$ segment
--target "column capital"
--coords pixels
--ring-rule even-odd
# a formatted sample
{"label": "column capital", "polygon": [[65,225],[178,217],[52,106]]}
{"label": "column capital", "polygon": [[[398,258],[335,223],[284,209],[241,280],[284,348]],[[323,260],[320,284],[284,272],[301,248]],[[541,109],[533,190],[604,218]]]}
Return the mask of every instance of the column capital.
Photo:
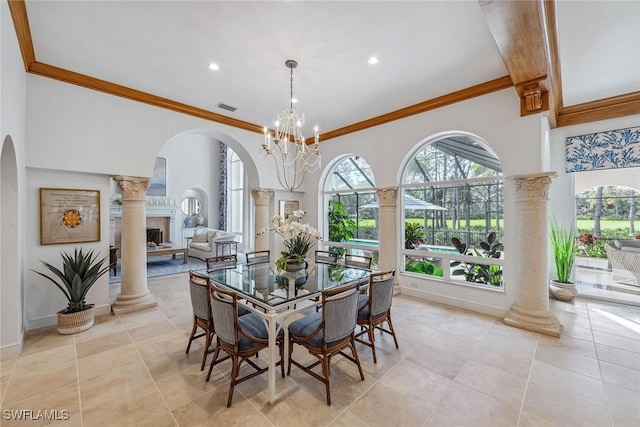
{"label": "column capital", "polygon": [[122,190],[122,200],[145,200],[150,181],[150,178],[124,176],[114,176],[114,178]]}
{"label": "column capital", "polygon": [[515,175],[510,178],[515,181],[516,187],[516,201],[531,200],[548,200],[548,191],[551,184],[551,179],[558,175],[554,172],[547,172],[543,173],[538,173],[522,175]]}
{"label": "column capital", "polygon": [[251,195],[254,200],[254,204],[258,205],[259,204],[268,204],[270,200],[274,195],[274,191],[260,188],[255,188],[251,190]]}
{"label": "column capital", "polygon": [[379,202],[379,206],[382,208],[383,206],[388,207],[395,207],[397,198],[398,187],[386,187],[384,188],[375,189],[377,194]]}

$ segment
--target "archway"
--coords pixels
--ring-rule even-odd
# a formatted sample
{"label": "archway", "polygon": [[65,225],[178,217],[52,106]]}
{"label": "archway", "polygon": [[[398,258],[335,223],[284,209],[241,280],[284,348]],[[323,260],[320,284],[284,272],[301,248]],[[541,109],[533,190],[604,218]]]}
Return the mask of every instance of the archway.
{"label": "archway", "polygon": [[19,243],[19,208],[17,162],[15,148],[11,137],[7,136],[3,142],[0,158],[0,282],[0,311],[2,315],[2,323],[0,333],[0,348],[19,345],[22,333],[23,315],[23,301],[19,270],[19,253],[21,245]]}

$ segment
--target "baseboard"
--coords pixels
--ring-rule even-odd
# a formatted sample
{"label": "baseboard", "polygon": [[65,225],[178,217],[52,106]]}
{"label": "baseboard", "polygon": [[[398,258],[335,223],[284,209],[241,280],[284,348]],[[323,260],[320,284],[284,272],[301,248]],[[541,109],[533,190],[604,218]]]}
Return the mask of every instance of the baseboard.
{"label": "baseboard", "polygon": [[476,312],[503,319],[507,314],[508,310],[503,308],[484,304],[476,303],[470,301],[434,293],[424,291],[413,288],[409,288],[400,286],[400,290],[401,294],[423,300],[437,303]]}
{"label": "baseboard", "polygon": [[11,344],[6,345],[0,348],[0,360],[4,360],[14,358],[21,354],[22,352],[24,341],[24,336],[22,335],[19,342]]}
{"label": "baseboard", "polygon": [[[41,328],[51,326],[57,325],[57,314],[52,315],[43,317],[36,319],[29,320],[27,323],[27,330],[30,331]],[[96,316],[111,313],[111,305],[106,303],[105,305],[95,306],[94,309]]]}

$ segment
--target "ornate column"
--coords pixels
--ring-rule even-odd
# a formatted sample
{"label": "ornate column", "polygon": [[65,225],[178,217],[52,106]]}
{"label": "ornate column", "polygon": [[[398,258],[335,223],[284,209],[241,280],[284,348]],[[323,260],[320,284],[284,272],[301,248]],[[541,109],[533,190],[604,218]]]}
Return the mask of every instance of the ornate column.
{"label": "ornate column", "polygon": [[548,219],[547,214],[548,190],[551,182],[551,178],[556,176],[556,172],[541,173],[513,176],[516,186],[517,197],[516,201],[517,205],[516,231],[518,238],[514,254],[509,253],[509,257],[513,257],[516,269],[517,285],[520,291],[515,303],[508,312],[504,320],[504,324],[557,337],[560,337],[560,325],[558,321],[549,310],[548,269]]}
{"label": "ornate column", "polygon": [[[254,201],[255,209],[255,231],[256,233],[263,228],[270,226],[269,202],[275,193],[271,190],[256,188],[251,190],[251,195]],[[269,250],[269,237],[268,232],[260,236],[256,236],[254,250]]]}
{"label": "ornate column", "polygon": [[[378,267],[382,271],[397,269],[397,250],[396,252],[397,238],[396,234],[397,226],[397,213],[397,195],[398,191],[397,187],[388,187],[375,190],[379,201],[379,255]],[[394,288],[394,292],[399,294],[399,285],[397,279]]]}
{"label": "ornate column", "polygon": [[149,179],[145,178],[122,176],[113,177],[122,189],[122,218],[121,241],[121,258],[122,270],[121,291],[112,305],[112,312],[117,313],[134,311],[157,306],[157,302],[147,287],[146,252],[146,225],[145,202],[146,192],[149,185]]}

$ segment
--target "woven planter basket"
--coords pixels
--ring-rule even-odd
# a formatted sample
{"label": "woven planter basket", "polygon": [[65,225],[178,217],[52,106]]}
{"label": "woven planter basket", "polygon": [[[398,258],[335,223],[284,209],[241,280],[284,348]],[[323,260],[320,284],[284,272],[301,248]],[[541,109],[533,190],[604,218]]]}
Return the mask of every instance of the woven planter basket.
{"label": "woven planter basket", "polygon": [[94,308],[93,305],[91,307],[82,311],[69,313],[65,313],[66,309],[57,313],[58,318],[57,329],[58,332],[63,335],[79,333],[88,329],[94,324]]}

